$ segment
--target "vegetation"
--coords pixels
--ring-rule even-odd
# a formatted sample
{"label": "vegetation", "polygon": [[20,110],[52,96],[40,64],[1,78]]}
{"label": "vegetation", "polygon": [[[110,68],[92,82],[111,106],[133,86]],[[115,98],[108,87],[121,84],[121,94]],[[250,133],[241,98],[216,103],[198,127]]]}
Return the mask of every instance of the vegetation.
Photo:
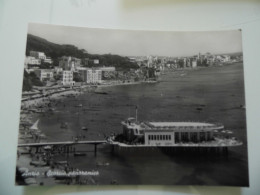
{"label": "vegetation", "polygon": [[25,91],[29,91],[31,90],[33,85],[38,86],[43,86],[43,84],[39,79],[34,72],[29,73],[29,74],[25,71],[24,70],[23,85],[23,89],[21,90]]}
{"label": "vegetation", "polygon": [[[72,56],[77,58],[82,59],[88,58],[90,61],[94,59],[99,59],[100,65],[105,66],[115,66],[116,68],[117,69],[122,70],[137,69],[138,67],[137,63],[130,62],[129,58],[120,56],[119,55],[105,54],[106,55],[91,54],[87,53],[87,51],[83,49],[80,49],[73,45],[67,45],[69,44],[64,45],[56,44],[48,41],[42,38],[29,34],[28,33],[27,40],[26,55],[29,56],[31,50],[32,51],[39,51],[44,52],[47,56],[52,58],[54,66],[58,66],[58,58],[64,56]],[[91,63],[90,64],[86,66],[95,66],[93,65],[95,64]]]}

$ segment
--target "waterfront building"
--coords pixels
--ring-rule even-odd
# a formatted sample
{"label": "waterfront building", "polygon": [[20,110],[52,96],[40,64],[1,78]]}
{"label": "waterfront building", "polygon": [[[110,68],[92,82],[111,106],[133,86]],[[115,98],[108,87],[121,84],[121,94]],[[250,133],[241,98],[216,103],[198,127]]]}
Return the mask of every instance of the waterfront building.
{"label": "waterfront building", "polygon": [[223,130],[224,126],[220,124],[205,123],[199,122],[139,122],[134,118],[130,118],[122,122],[123,128],[123,134],[126,140],[130,142],[140,139],[144,139],[144,145],[151,146],[169,146],[180,143],[190,143],[188,142],[199,143],[205,141],[209,141],[213,140],[213,135],[214,131],[219,130]]}
{"label": "waterfront building", "polygon": [[112,67],[108,67],[94,68],[90,68],[80,67],[82,68],[78,68],[77,70],[83,82],[84,82],[92,84],[98,84],[102,82],[102,73],[104,69],[105,73],[107,70],[108,72],[114,70]]}
{"label": "waterfront building", "polygon": [[37,76],[41,81],[45,81],[53,79],[53,74],[54,70],[52,69],[38,69],[34,71]]}
{"label": "waterfront building", "polygon": [[86,82],[89,83],[93,84],[97,84],[102,82],[102,70],[96,69],[88,69],[86,72]]}
{"label": "waterfront building", "polygon": [[59,60],[59,67],[63,69],[63,70],[76,71],[76,68],[80,66],[81,64],[81,60],[77,58],[69,56],[62,56]]}
{"label": "waterfront building", "polygon": [[192,62],[192,68],[196,68],[197,66],[197,61],[195,60],[190,61]]}
{"label": "waterfront building", "polygon": [[64,70],[62,73],[62,85],[67,86],[73,86],[75,83],[75,81],[73,81],[73,71]]}

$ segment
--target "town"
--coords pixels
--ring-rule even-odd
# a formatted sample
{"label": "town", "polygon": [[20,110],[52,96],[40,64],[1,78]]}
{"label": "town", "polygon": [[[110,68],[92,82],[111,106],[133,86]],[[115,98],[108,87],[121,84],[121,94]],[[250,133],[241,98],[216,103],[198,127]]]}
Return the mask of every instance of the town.
{"label": "town", "polygon": [[82,58],[82,59],[71,56],[61,56],[55,62],[51,58],[46,56],[44,52],[40,51],[30,51],[29,56],[26,56],[24,64],[25,76],[23,86],[23,101],[34,95],[51,89],[55,91],[66,88],[80,88],[88,86],[126,84],[131,84],[141,82],[157,82],[160,75],[168,71],[174,71],[190,69],[194,69],[202,67],[221,66],[243,61],[243,57],[241,54],[233,55],[214,55],[209,53],[199,54],[189,57],[172,57],[150,56],[139,56],[125,57],[129,62],[135,66],[128,68],[117,68],[112,64],[102,64],[99,59]]}

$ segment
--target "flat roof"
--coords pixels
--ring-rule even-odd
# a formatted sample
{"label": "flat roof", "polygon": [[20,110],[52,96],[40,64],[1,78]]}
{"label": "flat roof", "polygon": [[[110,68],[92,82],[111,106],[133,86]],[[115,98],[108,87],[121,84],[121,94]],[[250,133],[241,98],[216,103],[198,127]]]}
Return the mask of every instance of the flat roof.
{"label": "flat roof", "polygon": [[196,127],[198,126],[202,127],[209,126],[215,126],[215,124],[208,123],[196,122],[150,122],[148,123],[155,127],[180,127],[184,126],[188,127],[187,126],[191,127],[196,126]]}

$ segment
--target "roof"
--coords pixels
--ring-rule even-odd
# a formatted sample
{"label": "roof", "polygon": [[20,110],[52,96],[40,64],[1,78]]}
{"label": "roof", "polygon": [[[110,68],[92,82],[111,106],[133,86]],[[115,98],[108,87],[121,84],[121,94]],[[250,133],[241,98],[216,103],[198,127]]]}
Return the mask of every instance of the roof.
{"label": "roof", "polygon": [[195,127],[193,126],[198,127],[204,127],[208,126],[206,127],[212,126],[212,127],[216,125],[214,124],[209,123],[195,122],[149,122],[152,126],[157,127]]}

